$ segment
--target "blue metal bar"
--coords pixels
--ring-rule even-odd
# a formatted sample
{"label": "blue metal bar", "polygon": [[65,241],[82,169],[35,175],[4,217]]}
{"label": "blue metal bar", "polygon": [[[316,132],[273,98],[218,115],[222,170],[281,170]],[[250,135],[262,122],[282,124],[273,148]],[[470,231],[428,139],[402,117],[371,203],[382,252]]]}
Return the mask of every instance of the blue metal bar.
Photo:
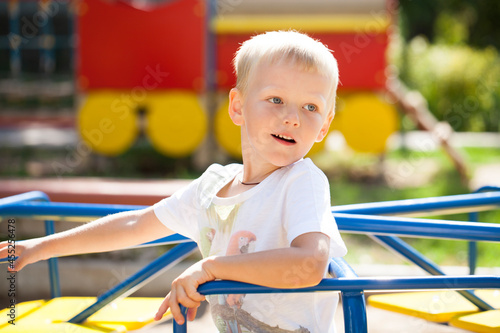
{"label": "blue metal bar", "polygon": [[419,252],[398,237],[390,236],[370,235],[371,238],[380,243],[391,250],[395,250],[398,254],[402,256],[406,259],[420,267],[424,270],[430,274],[435,275],[445,275],[445,273],[441,270],[439,266],[424,256]]}
{"label": "blue metal bar", "polygon": [[158,275],[172,267],[187,256],[191,254],[198,246],[193,242],[180,244],[156,259],[146,266],[122,282],[99,297],[96,302],[69,320],[70,323],[81,323],[93,314],[105,306],[119,297],[125,297],[131,294]]}
{"label": "blue metal bar", "polygon": [[[468,244],[468,252],[469,274],[474,276],[475,272],[477,263],[477,243],[471,240]],[[492,186],[484,186],[473,192],[478,193],[490,191],[500,191],[500,187]],[[470,222],[478,222],[478,211],[475,212],[470,212],[468,216]]]}
{"label": "blue metal bar", "polygon": [[[429,273],[433,275],[446,275],[439,267],[401,239],[391,236],[372,236],[376,240],[382,243],[391,249],[396,250],[398,254],[400,254],[407,259],[422,268]],[[468,290],[459,290],[458,292],[481,310],[492,310],[495,308],[474,294],[474,293]]]}
{"label": "blue metal bar", "polygon": [[[354,290],[350,291],[342,291],[341,293],[343,310],[345,332],[350,333],[367,332],[367,324],[366,305],[363,290]],[[356,274],[343,258],[332,258],[329,264],[329,273],[333,276],[339,278],[357,278]]]}
{"label": "blue metal bar", "polygon": [[[29,192],[4,198],[0,199],[0,208],[10,205],[14,205],[21,202],[30,202],[40,200],[51,203],[49,197],[44,193],[40,191],[32,191]],[[48,261],[49,275],[51,295],[52,298],[61,296],[60,282],[58,268],[58,258],[50,258]],[[45,220],[45,227],[46,235],[53,234],[55,233],[54,222],[50,220]]]}
{"label": "blue metal bar", "polygon": [[346,277],[353,278],[357,278],[358,276],[349,264],[342,258],[331,258],[328,268],[328,270],[329,274],[333,277],[340,278],[348,278]]}
{"label": "blue metal bar", "polygon": [[347,333],[368,333],[368,327],[366,315],[366,311],[362,314],[357,311],[359,309],[365,309],[366,307],[364,294],[363,290],[353,290],[349,291],[341,291],[344,321],[344,331]]}
{"label": "blue metal bar", "polygon": [[[59,276],[58,267],[58,262],[57,258],[50,258],[48,260],[49,272],[49,276],[51,292],[51,298],[61,297],[61,292]],[[54,221],[48,219],[45,223],[45,229],[46,235],[50,235],[55,233]]]}
{"label": "blue metal bar", "polygon": [[[370,233],[382,235],[395,235],[420,237],[500,242],[500,225],[488,223],[474,223],[440,220],[435,220],[385,216],[373,216],[353,214],[333,213],[340,230],[348,232],[361,233]],[[49,216],[53,219],[69,217],[96,217],[119,212],[144,208],[144,206],[84,204],[64,203],[24,202],[0,206],[0,215],[14,215],[34,218],[45,219]]]}
{"label": "blue metal bar", "polygon": [[492,192],[478,193],[448,196],[414,199],[401,200],[371,203],[355,204],[332,207],[332,213],[342,213],[379,215],[417,216],[456,213],[493,209],[500,206],[500,193]]}
{"label": "blue metal bar", "polygon": [[[371,278],[334,278],[324,279],[316,286],[304,288],[284,289],[266,287],[233,281],[213,281],[202,284],[198,288],[198,292],[204,295],[223,294],[231,293],[238,294],[257,294],[280,293],[298,293],[322,291],[340,291],[346,293],[349,304],[347,311],[364,306],[364,302],[359,294],[360,291],[367,290],[393,290],[404,289],[408,290],[431,289],[452,289],[456,290],[471,289],[495,289],[500,288],[500,277],[496,276],[429,276],[425,277],[407,277],[391,278],[387,277]],[[362,322],[353,322],[349,324],[350,332],[366,332]],[[178,327],[174,321],[174,333],[187,332]],[[351,312],[351,316],[356,314]]]}
{"label": "blue metal bar", "polygon": [[[393,201],[385,202],[361,204],[338,206],[332,207],[332,213],[369,214],[379,215],[390,214],[396,214],[400,215],[405,214],[422,212],[427,213],[434,213],[441,210],[458,209],[461,207],[467,211],[490,208],[495,208],[500,206],[500,193],[492,192],[479,193],[460,195],[429,198]],[[107,214],[120,211],[145,208],[145,206],[119,205],[87,204],[58,203],[53,204],[60,204],[62,208],[64,205],[72,207],[77,211],[92,207],[102,212],[96,214],[101,216]],[[78,216],[81,214],[68,214],[68,216]],[[84,216],[91,216],[87,212]]]}
{"label": "blue metal bar", "polygon": [[0,199],[0,207],[6,205],[17,203],[24,201],[32,201],[37,200],[46,201],[50,201],[49,197],[43,192],[39,191],[30,191],[32,192],[28,192],[3,198]]}
{"label": "blue metal bar", "polygon": [[357,233],[364,233],[382,235],[395,235],[434,238],[453,239],[500,242],[500,224],[484,223],[475,223],[454,221],[411,218],[383,216],[374,216],[353,214],[333,213],[339,229],[339,230]]}
{"label": "blue metal bar", "polygon": [[49,216],[54,220],[64,220],[65,217],[85,217],[94,218],[125,211],[129,211],[146,208],[146,206],[124,205],[87,204],[81,203],[70,203],[52,202],[48,203],[42,202],[20,202],[13,204],[0,206],[0,216],[7,215],[15,215],[21,217],[27,217],[44,220]]}
{"label": "blue metal bar", "polygon": [[345,291],[368,290],[389,290],[406,289],[410,290],[429,289],[451,289],[455,290],[470,289],[496,289],[500,288],[500,276],[429,276],[407,277],[373,277],[351,278],[333,278],[323,279],[317,286],[303,288],[283,289],[266,287],[233,281],[213,281],[202,284],[198,288],[198,292],[205,295],[232,293],[239,294],[251,294],[288,293],[299,293],[321,291]]}
{"label": "blue metal bar", "polygon": [[500,186],[483,186],[473,192],[474,193],[486,192],[491,191],[500,191]]}
{"label": "blue metal bar", "polygon": [[[335,213],[334,214],[340,229],[353,232],[364,232],[382,235],[389,234],[386,230],[390,230],[390,234],[399,234],[413,236],[436,237],[457,239],[499,241],[500,237],[499,226],[490,224],[447,221],[440,220],[436,221],[419,219],[356,215]],[[100,216],[120,211],[144,208],[140,206],[111,205],[65,204],[58,203],[52,204],[22,202],[17,204],[0,205],[0,214],[11,213],[17,210],[22,216],[30,216],[30,214],[46,216],[52,214],[57,215],[55,211],[64,212],[63,216]],[[395,280],[391,281],[391,287],[387,286],[380,288],[380,284],[376,284],[374,279],[369,288],[360,286],[346,290],[337,288],[349,299],[348,303],[359,303],[362,291],[366,289],[372,290],[383,289],[406,289],[410,288],[421,289],[433,289],[432,284],[427,284],[423,287],[398,286]],[[475,284],[479,280],[469,280],[457,281],[460,277],[450,281],[450,277],[443,277],[449,284],[444,288],[453,289],[459,289],[482,288]],[[349,323],[345,325],[355,329],[362,329],[359,323]],[[464,288],[462,283],[469,282],[469,287]],[[246,292],[230,290],[234,293],[251,293]],[[487,207],[482,200],[481,205],[476,207]],[[498,286],[498,277],[493,277],[497,279],[496,286]],[[358,283],[364,279],[356,279]],[[487,288],[496,288],[491,285]],[[286,292],[294,292],[292,289]],[[335,279],[341,282],[342,279]],[[352,301],[348,298],[352,297]]]}
{"label": "blue metal bar", "polygon": [[184,324],[180,325],[174,320],[173,323],[173,333],[186,333],[187,331],[187,312],[188,308],[180,304],[181,313],[182,313],[185,319]]}
{"label": "blue metal bar", "polygon": [[[473,241],[469,241],[468,244],[468,254],[469,274],[474,276],[475,272],[477,263],[477,242]],[[468,214],[468,218],[470,222],[477,222],[478,220],[478,212],[472,212]]]}

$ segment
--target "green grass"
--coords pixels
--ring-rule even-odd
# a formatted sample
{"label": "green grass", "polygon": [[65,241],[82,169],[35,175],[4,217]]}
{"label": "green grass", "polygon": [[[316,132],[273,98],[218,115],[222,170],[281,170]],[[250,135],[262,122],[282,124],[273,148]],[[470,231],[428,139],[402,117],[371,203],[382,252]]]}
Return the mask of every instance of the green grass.
{"label": "green grass", "polygon": [[[399,150],[389,153],[385,158],[384,163],[390,162],[397,164],[415,165],[413,173],[424,172],[418,168],[431,162],[439,166],[427,183],[415,187],[411,186],[396,188],[389,186],[383,177],[374,175],[373,166],[377,162],[372,156],[333,156],[338,159],[326,169],[331,185],[331,196],[333,205],[339,205],[432,197],[470,193],[468,186],[460,181],[460,177],[450,160],[442,151],[426,152],[425,155],[417,152]],[[463,241],[412,238],[405,240],[430,259],[440,265],[467,265],[467,242]],[[401,262],[393,254],[385,250],[365,236],[344,234],[344,238],[350,251],[346,258],[351,263],[390,263]],[[478,167],[485,164],[500,163],[500,149],[494,148],[466,148],[459,150],[472,172]],[[480,242],[478,246],[478,266],[496,267],[500,266],[500,244],[494,243]],[[479,221],[496,223],[500,223],[500,210],[479,213]],[[434,218],[463,221],[469,220],[467,213],[447,216],[435,216]],[[358,173],[366,173],[364,178]],[[359,170],[353,174],[353,170]]]}

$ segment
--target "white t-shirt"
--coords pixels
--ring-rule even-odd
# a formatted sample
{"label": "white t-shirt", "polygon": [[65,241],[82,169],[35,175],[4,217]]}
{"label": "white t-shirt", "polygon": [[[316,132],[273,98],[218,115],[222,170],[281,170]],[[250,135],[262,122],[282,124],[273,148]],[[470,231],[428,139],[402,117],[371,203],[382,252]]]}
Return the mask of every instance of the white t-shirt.
{"label": "white t-shirt", "polygon": [[[236,177],[242,177],[243,166],[239,164],[223,166],[217,164],[211,165],[202,176],[170,197],[161,201],[154,206],[155,214],[168,228],[197,242],[203,256],[240,254],[288,247],[297,236],[310,232],[322,232],[330,237],[330,257],[341,257],[347,253],[331,212],[329,186],[326,176],[308,159],[303,159],[291,165],[278,169],[259,184],[236,196],[226,198],[216,197],[221,188]],[[273,294],[223,295],[213,295],[208,297],[215,323],[221,332],[249,332],[257,327],[279,327],[284,332],[304,329],[299,332],[335,332],[333,319],[338,301],[338,293],[334,292],[296,293]],[[308,267],[290,269],[288,276],[292,280],[295,274],[301,274],[300,269],[308,270]],[[234,316],[234,312],[238,312],[238,322]]]}

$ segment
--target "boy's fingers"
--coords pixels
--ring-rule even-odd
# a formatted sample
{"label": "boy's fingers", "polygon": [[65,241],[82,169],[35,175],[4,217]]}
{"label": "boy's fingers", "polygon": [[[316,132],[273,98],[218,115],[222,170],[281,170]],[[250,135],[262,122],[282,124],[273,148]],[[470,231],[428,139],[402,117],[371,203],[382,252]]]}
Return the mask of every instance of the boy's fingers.
{"label": "boy's fingers", "polygon": [[196,302],[201,302],[205,300],[205,296],[201,295],[194,286],[189,286],[185,291],[185,292],[190,299]]}
{"label": "boy's fingers", "polygon": [[20,271],[25,265],[24,261],[21,255],[20,257],[13,258],[12,257],[8,258],[7,265],[8,263],[7,270],[10,272],[16,271]]}
{"label": "boy's fingers", "polygon": [[187,320],[189,321],[193,321],[195,318],[197,313],[198,307],[192,307],[194,308],[189,308],[187,314]]}
{"label": "boy's fingers", "polygon": [[[14,244],[6,241],[0,243],[0,258],[5,258],[7,257],[9,253],[9,249],[12,250],[10,251],[12,254],[14,247],[13,249]],[[20,252],[22,250],[17,247],[17,243],[16,245],[16,252]],[[9,248],[9,244],[11,247]]]}
{"label": "boy's fingers", "polygon": [[157,321],[161,320],[166,311],[168,310],[169,306],[169,294],[165,297],[156,314],[154,319]]}
{"label": "boy's fingers", "polygon": [[199,306],[200,302],[201,301],[194,300],[186,294],[185,290],[182,288],[178,288],[176,291],[177,302],[188,308],[197,307]]}
{"label": "boy's fingers", "polygon": [[175,289],[172,289],[165,299],[170,309],[172,315],[175,321],[180,325],[184,324],[184,317],[181,311],[180,307],[178,303],[178,300]]}

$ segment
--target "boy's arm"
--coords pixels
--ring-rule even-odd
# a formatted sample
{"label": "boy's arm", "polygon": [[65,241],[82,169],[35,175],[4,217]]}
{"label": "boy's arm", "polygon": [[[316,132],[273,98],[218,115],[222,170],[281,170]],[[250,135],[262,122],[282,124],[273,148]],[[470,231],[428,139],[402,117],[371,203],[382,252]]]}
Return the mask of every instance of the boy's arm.
{"label": "boy's arm", "polygon": [[293,240],[289,248],[285,248],[245,254],[240,255],[208,258],[204,264],[204,269],[216,279],[231,280],[261,285],[276,288],[299,288],[313,286],[319,283],[324,275],[329,258],[329,237],[319,232],[311,232],[299,236]]}
{"label": "boy's arm", "polygon": [[[170,292],[161,305],[155,319],[159,320],[169,307],[174,318],[180,325],[185,321],[180,311],[179,302],[193,311],[205,297],[197,292],[197,287],[202,283],[216,279],[231,280],[278,288],[296,288],[313,286],[319,283],[323,277],[329,258],[329,237],[322,233],[316,232],[311,232],[299,236],[293,240],[290,247],[278,249],[230,256],[210,257],[204,259],[189,268],[174,281]],[[188,320],[193,320],[196,311],[188,312]]]}
{"label": "boy's arm", "polygon": [[[159,221],[154,212],[152,206],[143,210],[124,212],[107,216],[81,226],[59,233],[39,238],[16,242],[16,255],[19,256],[15,263],[15,267],[10,267],[9,269],[18,271],[28,264],[53,257],[96,252],[112,251],[139,244],[166,236],[173,233]],[[0,244],[0,258],[6,257],[8,244],[5,242]]]}

